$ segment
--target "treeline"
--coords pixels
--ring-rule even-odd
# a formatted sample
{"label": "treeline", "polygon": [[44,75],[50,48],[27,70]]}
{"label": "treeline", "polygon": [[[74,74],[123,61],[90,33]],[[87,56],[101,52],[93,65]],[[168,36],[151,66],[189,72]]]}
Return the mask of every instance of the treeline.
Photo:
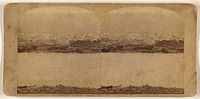
{"label": "treeline", "polygon": [[147,53],[183,53],[184,51],[184,41],[182,40],[174,40],[176,39],[170,40],[157,40],[152,44],[140,43],[136,43],[129,41],[124,42],[122,41],[114,40],[106,38],[101,38],[103,39],[92,40],[88,39],[82,40],[71,40],[67,43],[66,44],[62,44],[54,42],[47,42],[49,41],[43,42],[37,42],[22,40],[18,41],[18,52],[49,52],[68,53],[101,53],[99,52],[107,53],[111,52],[120,53],[134,53],[138,52]]}

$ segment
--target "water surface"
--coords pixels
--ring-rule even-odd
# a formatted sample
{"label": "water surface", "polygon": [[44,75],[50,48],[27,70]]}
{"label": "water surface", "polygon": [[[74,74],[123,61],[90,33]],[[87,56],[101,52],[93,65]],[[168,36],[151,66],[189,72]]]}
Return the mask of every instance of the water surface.
{"label": "water surface", "polygon": [[18,61],[17,65],[18,69],[18,85],[35,85],[39,86],[44,85],[55,85],[62,84],[66,86],[91,87],[98,87],[101,85],[121,85],[125,86],[132,85],[138,86],[146,84],[154,86],[173,87],[178,87],[182,88],[183,86],[183,53],[175,54],[164,54],[158,53],[160,54],[148,53],[106,53],[98,54],[100,53],[94,54],[74,54],[52,53],[18,53]]}

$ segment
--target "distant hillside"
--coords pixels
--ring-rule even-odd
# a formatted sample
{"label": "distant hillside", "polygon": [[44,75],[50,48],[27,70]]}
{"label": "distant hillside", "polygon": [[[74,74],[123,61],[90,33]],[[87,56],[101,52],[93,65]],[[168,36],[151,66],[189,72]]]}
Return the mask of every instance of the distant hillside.
{"label": "distant hillside", "polygon": [[112,52],[119,53],[134,53],[138,52],[145,53],[183,53],[184,51],[184,41],[182,40],[174,40],[176,39],[170,40],[156,40],[155,43],[149,44],[148,44],[141,42],[140,43],[132,41],[122,41],[114,40],[106,38],[100,38],[102,39],[92,40],[88,39],[82,40],[70,40],[68,43],[62,44],[55,41],[50,40],[48,41],[40,41],[22,40],[18,40],[18,52],[48,52],[67,53],[101,53],[99,52],[106,53]]}

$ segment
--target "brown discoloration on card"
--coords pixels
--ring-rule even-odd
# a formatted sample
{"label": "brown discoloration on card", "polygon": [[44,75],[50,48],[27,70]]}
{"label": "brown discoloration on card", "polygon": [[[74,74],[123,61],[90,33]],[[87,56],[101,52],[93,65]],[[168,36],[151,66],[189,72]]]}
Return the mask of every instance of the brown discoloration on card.
{"label": "brown discoloration on card", "polygon": [[188,4],[41,4],[16,4],[6,4],[4,11],[4,45],[4,92],[8,95],[47,95],[90,96],[193,96],[196,92],[196,10],[195,6]]}

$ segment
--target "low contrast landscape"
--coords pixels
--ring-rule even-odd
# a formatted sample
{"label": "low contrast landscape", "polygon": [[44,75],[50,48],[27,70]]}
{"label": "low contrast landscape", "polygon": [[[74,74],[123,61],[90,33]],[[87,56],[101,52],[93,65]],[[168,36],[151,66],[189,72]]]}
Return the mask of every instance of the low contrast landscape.
{"label": "low contrast landscape", "polygon": [[185,30],[185,21],[179,16],[179,12],[175,13],[177,8],[172,10],[173,7],[161,6],[156,7],[145,5],[140,6],[128,5],[120,5],[116,4],[112,5],[106,4],[105,6],[92,4],[90,7],[86,5],[56,6],[49,7],[51,6],[42,7],[42,5],[35,6],[29,10],[25,14],[20,17],[16,27],[17,43],[17,58],[16,62],[17,68],[17,93],[20,94],[184,94],[184,49],[184,43],[186,40],[185,32],[191,32]]}
{"label": "low contrast landscape", "polygon": [[74,87],[61,85],[51,86],[47,86],[45,85],[40,87],[34,86],[18,86],[17,91],[18,94],[184,94],[184,90],[183,88],[179,88],[173,87],[175,88],[169,88],[153,86],[148,85],[138,86],[131,86],[133,85],[125,86],[120,86],[122,85],[116,86],[102,86],[99,88],[86,88]]}
{"label": "low contrast landscape", "polygon": [[182,40],[174,40],[176,39],[168,40],[156,40],[152,43],[149,44],[145,43],[141,40],[122,40],[122,41],[105,38],[101,38],[103,39],[90,40],[92,39],[74,40],[70,40],[66,43],[60,43],[55,40],[50,40],[42,41],[36,40],[38,41],[28,40],[18,39],[18,52],[22,53],[23,52],[47,52],[66,53],[99,53],[101,52],[106,53],[110,52],[121,53],[133,53],[137,52],[148,53],[183,53],[184,51],[184,41]]}

